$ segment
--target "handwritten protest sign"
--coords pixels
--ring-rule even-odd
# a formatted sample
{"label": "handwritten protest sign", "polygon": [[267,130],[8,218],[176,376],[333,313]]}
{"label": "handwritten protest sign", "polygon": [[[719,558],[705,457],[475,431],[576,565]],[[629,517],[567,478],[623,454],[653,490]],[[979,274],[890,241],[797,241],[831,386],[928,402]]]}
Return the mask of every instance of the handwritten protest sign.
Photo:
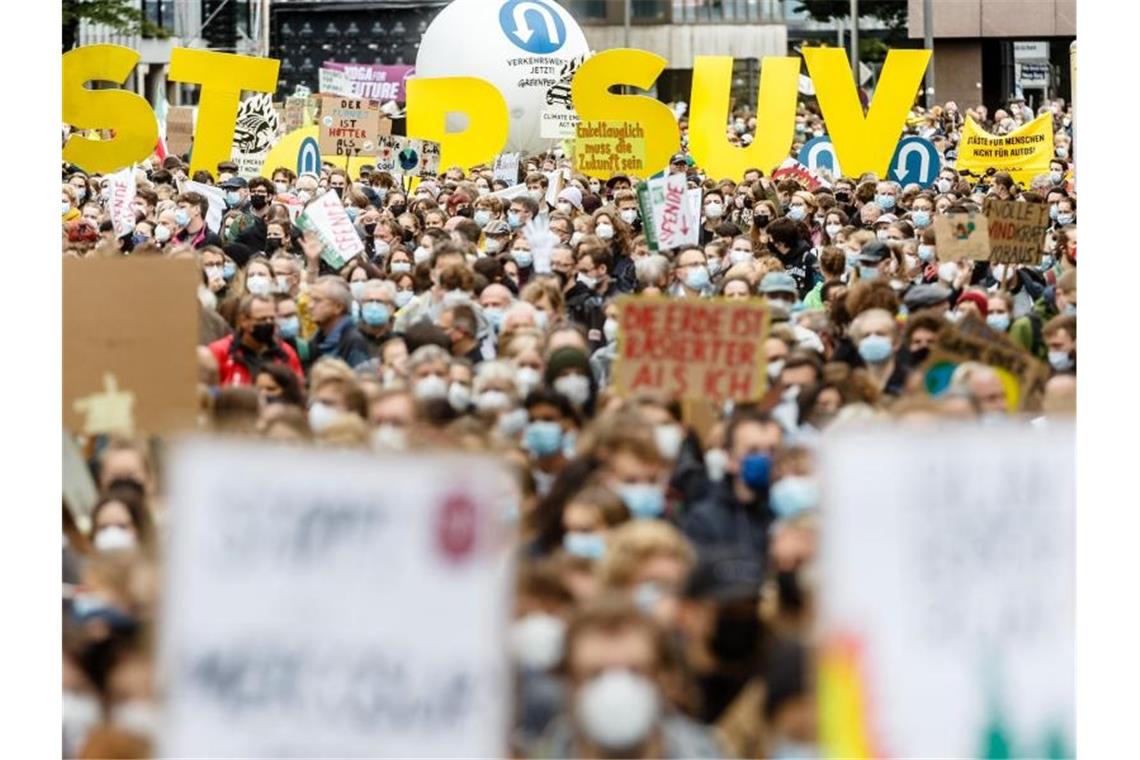
{"label": "handwritten protest sign", "polygon": [[989,169],[1009,172],[1015,181],[1028,185],[1036,175],[1048,173],[1054,149],[1053,117],[1050,112],[1005,135],[993,135],[984,130],[968,115],[962,129],[955,166],[959,171],[979,178]]}
{"label": "handwritten protest sign", "polygon": [[194,108],[189,106],[170,106],[167,111],[166,134],[167,149],[170,154],[183,157],[191,148],[194,128]]}
{"label": "handwritten protest sign", "polygon": [[[171,538],[160,659],[166,695],[166,720],[157,754],[164,757],[498,757],[507,756],[509,667],[503,640],[512,605],[511,537],[500,527],[513,490],[507,475],[490,458],[455,456],[386,456],[198,439],[177,447],[171,459]],[[236,482],[222,464],[240,461],[251,470]]]}
{"label": "handwritten protest sign", "polygon": [[136,181],[133,167],[128,167],[107,177],[110,196],[108,200],[108,211],[113,224],[113,230],[116,237],[121,237],[132,234],[136,225],[133,203],[136,192]]}
{"label": "handwritten protest sign", "polygon": [[987,220],[991,263],[1022,264],[1039,264],[1043,254],[1044,238],[1049,222],[1048,206],[1043,203],[1035,203],[986,199],[984,206],[984,213]]}
{"label": "handwritten protest sign", "polygon": [[336,70],[325,68],[320,68],[318,74],[318,89],[321,94],[329,95],[354,96],[349,78],[343,71]]}
{"label": "handwritten protest sign", "polygon": [[66,429],[76,433],[168,433],[193,427],[198,409],[194,352],[197,343],[199,306],[194,292],[202,277],[194,261],[153,258],[66,260],[63,267],[63,418]]}
{"label": "handwritten protest sign", "polygon": [[440,146],[438,142],[391,136],[381,136],[378,141],[378,150],[376,162],[376,170],[409,176],[433,176],[439,173]]}
{"label": "handwritten protest sign", "polygon": [[398,65],[344,63],[327,61],[322,64],[322,71],[341,71],[347,78],[350,94],[361,98],[402,103],[406,100],[406,80],[414,74],[414,66]]}
{"label": "handwritten protest sign", "polygon": [[375,155],[380,134],[380,117],[379,102],[354,98],[334,97],[324,97],[322,101],[319,136],[319,146],[322,156],[346,156]]}
{"label": "handwritten protest sign", "polygon": [[520,154],[516,152],[502,154],[496,158],[493,169],[493,179],[505,181],[509,186],[515,184],[519,181],[518,172]]}
{"label": "handwritten protest sign", "polygon": [[332,268],[340,270],[354,257],[364,252],[364,245],[345,209],[339,197],[333,191],[326,191],[308,204],[302,213],[297,217],[296,224],[303,231],[311,231],[318,235],[323,244],[322,259]]}
{"label": "handwritten protest sign", "polygon": [[[1073,426],[1053,424],[1031,433],[1021,426],[991,426],[980,436],[976,426],[900,426],[854,429],[825,436],[820,454],[823,495],[819,564],[821,647],[818,660],[820,735],[824,757],[906,758],[931,757],[1075,757],[1075,470],[1057,461],[1072,456],[1076,442]],[[887,460],[898,477],[867,478],[866,462]]]}
{"label": "handwritten protest sign", "polygon": [[235,126],[231,158],[238,166],[240,176],[249,179],[260,175],[266,157],[276,141],[280,130],[280,117],[273,105],[271,94],[261,93],[245,99],[240,105]]}
{"label": "handwritten protest sign", "polygon": [[617,121],[579,122],[576,128],[573,150],[574,167],[577,172],[591,176],[607,179],[619,173],[643,176],[647,175],[646,166],[645,133],[640,123]]}
{"label": "handwritten protest sign", "polygon": [[1005,335],[991,331],[982,320],[970,316],[957,325],[943,325],[924,367],[924,383],[927,391],[935,397],[947,388],[956,367],[966,362],[977,362],[991,367],[996,371],[1004,389],[1008,411],[1031,409],[1039,403],[1049,373],[1047,367],[1032,355],[1013,343]]}
{"label": "handwritten protest sign", "polygon": [[619,328],[612,380],[618,395],[625,396],[640,390],[658,390],[681,399],[700,398],[743,401],[760,399],[766,388],[766,363],[763,346],[768,330],[769,312],[765,302],[718,301],[701,299],[672,299],[661,297],[623,297],[617,300]]}
{"label": "handwritten protest sign", "polygon": [[935,234],[937,256],[942,261],[956,261],[967,258],[973,260],[988,260],[990,251],[987,219],[982,213],[968,213],[940,214],[934,217],[933,225]]}
{"label": "handwritten protest sign", "polygon": [[286,97],[284,110],[285,134],[289,133],[306,125],[306,117],[307,97],[294,95]]}
{"label": "handwritten protest sign", "polygon": [[688,201],[687,181],[685,174],[669,174],[664,176],[652,178],[645,183],[649,207],[651,216],[642,216],[653,220],[653,237],[660,251],[698,243],[700,227],[699,201],[695,209]]}

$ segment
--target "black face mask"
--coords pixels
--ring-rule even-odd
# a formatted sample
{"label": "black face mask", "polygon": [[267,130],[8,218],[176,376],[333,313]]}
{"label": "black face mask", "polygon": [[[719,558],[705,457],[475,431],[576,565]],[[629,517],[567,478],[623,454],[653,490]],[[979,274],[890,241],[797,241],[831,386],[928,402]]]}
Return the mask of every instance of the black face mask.
{"label": "black face mask", "polygon": [[730,610],[722,609],[719,614],[714,633],[708,647],[721,663],[746,661],[756,654],[760,643],[761,629],[760,620],[754,610]]}
{"label": "black face mask", "polygon": [[345,188],[334,186],[330,188],[336,193],[337,197],[342,199]]}
{"label": "black face mask", "polygon": [[254,325],[250,331],[251,336],[260,344],[266,345],[270,344],[273,340],[275,332],[275,324],[269,323],[260,323]]}
{"label": "black face mask", "polygon": [[364,230],[369,237],[372,236],[376,227],[376,223],[368,223],[363,226]]}
{"label": "black face mask", "polygon": [[268,198],[258,194],[256,195],[252,195],[250,199],[250,204],[253,209],[259,211],[264,209],[268,204]]}
{"label": "black face mask", "polygon": [[406,210],[406,205],[402,204],[394,204],[388,208],[392,213],[397,216],[404,213]]}
{"label": "black face mask", "polygon": [[756,227],[760,229],[764,229],[769,224],[770,220],[770,216],[767,214],[758,214],[753,217],[753,221]]}

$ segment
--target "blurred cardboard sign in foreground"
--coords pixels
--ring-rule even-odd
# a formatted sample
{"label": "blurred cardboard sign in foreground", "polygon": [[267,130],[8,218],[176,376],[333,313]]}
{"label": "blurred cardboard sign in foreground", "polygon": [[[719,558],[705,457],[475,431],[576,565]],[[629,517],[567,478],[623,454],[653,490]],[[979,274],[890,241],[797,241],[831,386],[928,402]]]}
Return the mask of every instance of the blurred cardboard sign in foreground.
{"label": "blurred cardboard sign in foreground", "polygon": [[[455,455],[388,456],[200,438],[175,446],[170,461],[170,540],[160,665],[167,698],[159,757],[505,757],[507,748],[510,680],[505,636],[513,602],[512,536],[502,515],[518,497],[510,477],[490,458]],[[243,476],[233,478],[233,463],[240,462]]]}
{"label": "blurred cardboard sign in foreground", "polygon": [[[1026,424],[875,427],[827,434],[820,454],[823,507],[821,515],[819,701],[821,747],[823,757],[1075,757],[1075,438],[1073,425],[1052,422],[1038,430]],[[898,477],[881,478],[867,472],[866,462],[889,458]]]}
{"label": "blurred cardboard sign in foreground", "polygon": [[66,429],[74,433],[160,434],[193,427],[198,409],[196,356],[198,309],[195,290],[200,277],[194,261],[154,259],[67,260],[63,267],[63,334],[62,338],[63,396],[63,418]]}

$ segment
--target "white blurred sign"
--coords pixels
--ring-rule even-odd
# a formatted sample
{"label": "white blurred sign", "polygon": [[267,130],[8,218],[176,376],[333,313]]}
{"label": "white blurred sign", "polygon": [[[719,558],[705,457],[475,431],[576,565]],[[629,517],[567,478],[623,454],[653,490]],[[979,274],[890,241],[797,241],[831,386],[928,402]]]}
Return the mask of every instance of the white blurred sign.
{"label": "white blurred sign", "polygon": [[[1075,753],[1075,438],[1072,426],[916,427],[839,431],[824,437],[821,459],[824,497],[819,588],[821,592],[820,718],[827,756],[910,757],[1073,757]],[[889,463],[890,477],[885,477],[868,462]]]}
{"label": "white blurred sign", "polygon": [[510,710],[508,668],[503,642],[512,604],[510,543],[500,518],[510,481],[492,460],[465,456],[388,456],[200,439],[178,446],[171,461],[170,552],[162,631],[162,676],[167,702],[166,720],[159,733],[161,757],[505,757]]}

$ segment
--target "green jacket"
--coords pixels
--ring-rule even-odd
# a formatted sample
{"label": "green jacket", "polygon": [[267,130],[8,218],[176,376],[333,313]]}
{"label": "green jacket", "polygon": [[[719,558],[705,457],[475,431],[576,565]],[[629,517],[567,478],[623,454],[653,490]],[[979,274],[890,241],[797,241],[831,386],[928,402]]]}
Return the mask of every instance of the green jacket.
{"label": "green jacket", "polygon": [[805,297],[803,302],[806,309],[823,309],[822,297],[821,293],[824,282],[820,280]]}
{"label": "green jacket", "polygon": [[1043,325],[1059,313],[1053,300],[1054,288],[1050,286],[1045,292],[1035,303],[1033,308],[1029,314],[1014,321],[1009,329],[1009,338],[1016,344],[1043,361],[1047,361],[1048,355],[1048,349],[1043,337]]}

